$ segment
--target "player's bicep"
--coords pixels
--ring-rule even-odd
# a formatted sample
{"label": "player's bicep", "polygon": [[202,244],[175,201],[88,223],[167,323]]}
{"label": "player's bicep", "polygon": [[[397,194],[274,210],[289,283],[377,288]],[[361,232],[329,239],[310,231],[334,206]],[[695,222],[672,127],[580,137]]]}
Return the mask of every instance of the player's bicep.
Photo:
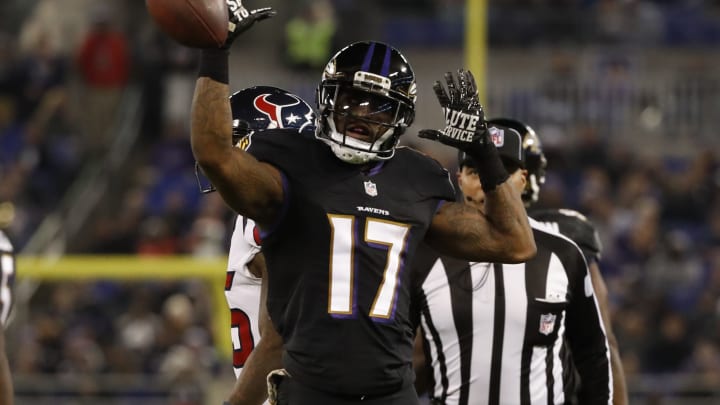
{"label": "player's bicep", "polygon": [[[482,228],[482,224],[474,224],[472,226],[463,219],[473,216],[475,210],[462,204],[450,202],[445,202],[438,210],[433,218],[425,238],[425,242],[442,254],[457,255],[462,257],[466,254],[472,254],[472,246],[466,246],[466,242],[473,229],[478,228]],[[484,218],[479,215],[472,221],[483,222]]]}

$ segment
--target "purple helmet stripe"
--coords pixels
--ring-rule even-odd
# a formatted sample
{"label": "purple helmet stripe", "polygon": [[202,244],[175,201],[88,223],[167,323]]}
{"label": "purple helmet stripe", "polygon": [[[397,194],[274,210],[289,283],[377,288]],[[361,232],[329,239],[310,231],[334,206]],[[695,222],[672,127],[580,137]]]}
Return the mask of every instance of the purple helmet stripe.
{"label": "purple helmet stripe", "polygon": [[376,42],[372,42],[364,58],[364,60],[361,69],[363,71],[369,71],[370,67],[370,63],[371,63],[374,52]]}
{"label": "purple helmet stripe", "polygon": [[389,73],[390,64],[391,56],[391,48],[388,46],[386,46],[386,50],[382,67],[381,74],[383,76],[387,77]]}

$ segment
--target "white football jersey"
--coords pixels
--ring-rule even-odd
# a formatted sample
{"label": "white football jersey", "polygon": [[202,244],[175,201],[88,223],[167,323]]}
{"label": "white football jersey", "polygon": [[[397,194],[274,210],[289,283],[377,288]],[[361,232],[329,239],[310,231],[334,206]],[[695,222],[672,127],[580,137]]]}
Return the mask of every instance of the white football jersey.
{"label": "white football jersey", "polygon": [[239,376],[248,357],[260,338],[258,323],[261,291],[261,280],[250,273],[248,265],[260,251],[259,231],[252,220],[238,216],[232,236],[229,253],[225,289],[226,298],[231,314],[231,323],[230,330],[233,347],[233,366],[236,377]]}

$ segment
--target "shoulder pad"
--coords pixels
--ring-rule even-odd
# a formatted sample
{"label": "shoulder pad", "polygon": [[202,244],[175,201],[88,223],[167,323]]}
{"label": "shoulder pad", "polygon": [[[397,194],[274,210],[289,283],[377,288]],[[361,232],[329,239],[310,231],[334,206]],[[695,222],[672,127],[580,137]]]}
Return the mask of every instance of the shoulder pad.
{"label": "shoulder pad", "polygon": [[396,148],[394,157],[390,160],[391,164],[407,168],[412,168],[407,173],[404,179],[407,185],[411,186],[421,194],[425,195],[429,198],[436,198],[448,201],[456,201],[456,193],[449,172],[443,167],[441,163],[431,156],[415,149],[404,146]]}
{"label": "shoulder pad", "polygon": [[591,222],[582,214],[574,210],[568,209],[549,209],[531,212],[531,217],[540,222],[555,223],[559,232],[571,239],[581,248],[587,259],[592,259],[598,261],[601,259],[602,248],[598,233]]}

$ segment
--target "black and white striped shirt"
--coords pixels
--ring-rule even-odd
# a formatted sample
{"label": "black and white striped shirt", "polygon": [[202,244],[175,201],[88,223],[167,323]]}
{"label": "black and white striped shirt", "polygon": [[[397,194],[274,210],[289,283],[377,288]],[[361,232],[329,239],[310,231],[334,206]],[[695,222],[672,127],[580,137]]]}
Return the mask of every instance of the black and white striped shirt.
{"label": "black and white striped shirt", "polygon": [[12,305],[12,289],[15,277],[15,258],[12,244],[6,235],[0,229],[0,334],[2,331],[2,327],[7,321]]}
{"label": "black and white striped shirt", "polygon": [[438,259],[425,249],[415,260],[421,286],[417,289],[425,348],[426,362],[432,369],[430,381],[430,396],[436,403],[465,405],[498,404],[610,404],[612,396],[612,379],[607,341],[584,257],[575,243],[543,224],[530,220],[538,250],[537,255],[528,262],[517,264],[470,263],[445,257]]}

